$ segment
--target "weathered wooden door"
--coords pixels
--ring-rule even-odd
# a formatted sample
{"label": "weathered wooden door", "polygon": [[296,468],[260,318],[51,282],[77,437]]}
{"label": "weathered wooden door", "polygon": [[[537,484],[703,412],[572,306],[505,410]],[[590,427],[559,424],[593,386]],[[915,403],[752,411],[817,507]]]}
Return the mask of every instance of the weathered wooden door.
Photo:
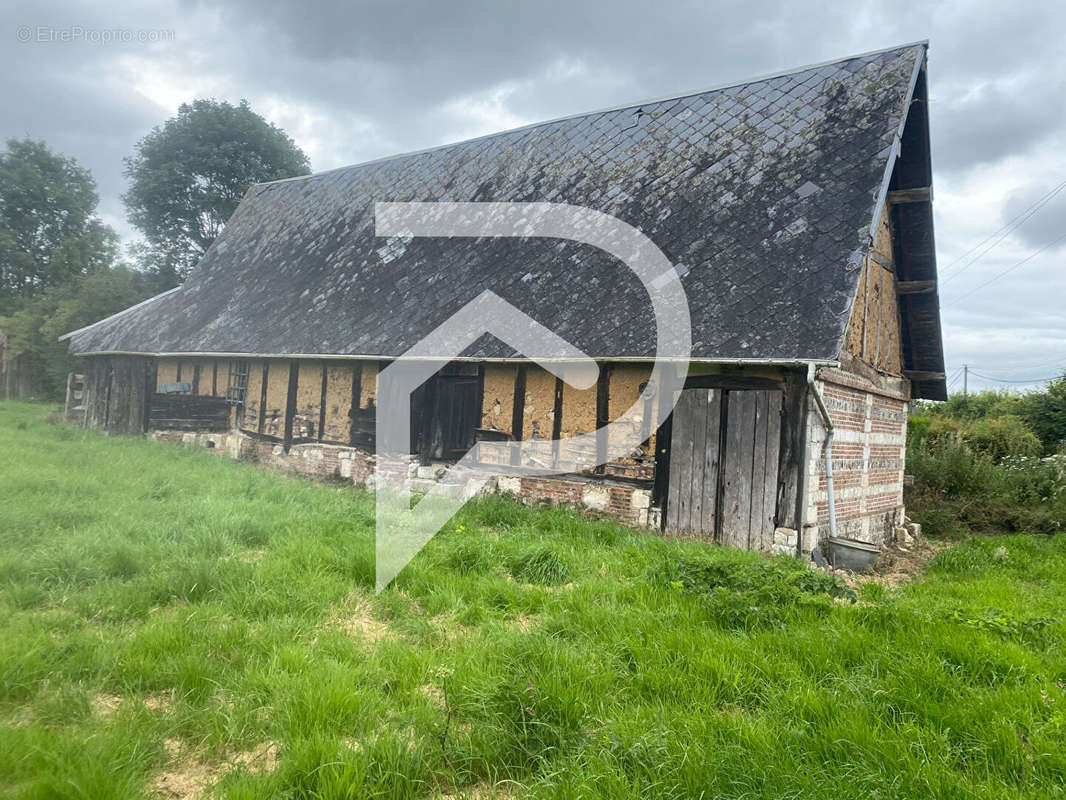
{"label": "weathered wooden door", "polygon": [[782,397],[781,390],[732,390],[709,388],[695,388],[682,390],[673,413],[665,527],[670,530],[697,533],[727,544],[750,549],[769,549],[772,542],[777,493]]}

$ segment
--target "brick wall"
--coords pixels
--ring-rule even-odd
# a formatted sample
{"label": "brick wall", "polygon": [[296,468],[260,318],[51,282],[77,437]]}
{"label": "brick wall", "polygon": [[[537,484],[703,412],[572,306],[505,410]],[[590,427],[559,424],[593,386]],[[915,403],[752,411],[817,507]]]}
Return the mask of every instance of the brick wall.
{"label": "brick wall", "polygon": [[[905,400],[821,379],[818,384],[834,424],[833,461],[835,508],[839,536],[880,544],[890,537],[894,527],[902,522],[903,510],[903,483],[906,437],[907,405]],[[821,418],[812,404],[808,425],[808,474],[803,549],[809,551],[828,535],[828,499],[824,445],[825,433]]]}

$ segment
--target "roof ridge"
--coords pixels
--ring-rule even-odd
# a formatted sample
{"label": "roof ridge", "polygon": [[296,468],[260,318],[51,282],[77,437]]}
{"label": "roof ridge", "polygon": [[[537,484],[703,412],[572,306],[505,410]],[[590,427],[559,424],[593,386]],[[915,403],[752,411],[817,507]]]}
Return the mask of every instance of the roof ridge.
{"label": "roof ridge", "polygon": [[363,167],[438,151],[495,137],[574,119],[602,114],[710,93],[736,87],[755,84],[831,65],[919,46],[928,48],[929,40],[923,39],[899,45],[809,64],[784,70],[679,93],[624,103],[619,105],[564,115],[474,137],[390,155],[329,169],[307,175],[301,175],[253,184],[255,188],[311,179],[358,167]]}

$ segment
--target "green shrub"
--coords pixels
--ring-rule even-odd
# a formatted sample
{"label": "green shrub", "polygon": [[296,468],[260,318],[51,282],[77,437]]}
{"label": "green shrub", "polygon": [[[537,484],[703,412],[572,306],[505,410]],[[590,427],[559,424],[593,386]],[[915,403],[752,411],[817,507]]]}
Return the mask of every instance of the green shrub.
{"label": "green shrub", "polygon": [[1043,450],[1040,440],[1029,429],[1021,418],[1011,415],[978,420],[971,424],[965,434],[966,439],[977,454],[987,456],[997,463],[1006,457],[1029,456],[1039,456]]}
{"label": "green shrub", "polygon": [[510,559],[508,566],[513,577],[520,582],[548,585],[564,583],[570,578],[570,566],[549,546],[539,546],[522,551]]}

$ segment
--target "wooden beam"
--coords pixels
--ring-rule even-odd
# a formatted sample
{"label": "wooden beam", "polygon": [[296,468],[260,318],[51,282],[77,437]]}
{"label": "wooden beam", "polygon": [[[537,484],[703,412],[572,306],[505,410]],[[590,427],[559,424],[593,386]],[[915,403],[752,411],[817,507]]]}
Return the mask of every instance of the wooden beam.
{"label": "wooden beam", "polygon": [[142,433],[147,433],[150,427],[151,407],[151,399],[156,390],[157,379],[156,370],[156,362],[154,358],[146,358],[144,365],[144,381],[142,415]]}
{"label": "wooden beam", "polygon": [[887,193],[887,202],[891,205],[904,203],[927,202],[931,201],[932,197],[930,187],[922,187],[907,189],[894,190]]}
{"label": "wooden beam", "polygon": [[938,283],[936,280],[919,280],[917,281],[901,281],[897,283],[897,293],[901,295],[924,294],[936,292]]}
{"label": "wooden beam", "polygon": [[263,435],[265,428],[266,405],[267,399],[267,388],[269,372],[269,362],[265,360],[262,362],[261,377],[261,392],[257,432]]}
{"label": "wooden beam", "polygon": [[355,446],[357,442],[357,431],[356,420],[360,411],[361,403],[361,391],[362,363],[357,361],[352,364],[351,399],[351,404],[349,414],[350,421],[349,442],[349,446]]}
{"label": "wooden beam", "polygon": [[944,380],[946,376],[945,372],[914,370],[903,370],[903,375],[913,381],[937,381]]}
{"label": "wooden beam", "polygon": [[286,453],[291,449],[293,438],[294,419],[296,408],[299,366],[300,362],[292,359],[289,363],[287,394],[284,416],[284,424],[283,445]]}
{"label": "wooden beam", "polygon": [[[512,437],[514,441],[519,442],[523,440],[524,412],[526,395],[527,373],[527,368],[525,364],[519,364],[516,369],[513,392],[512,417]],[[510,462],[513,466],[518,464],[520,455],[518,447],[511,449]]]}
{"label": "wooden beam", "polygon": [[611,364],[601,364],[597,384],[596,427],[596,456],[598,465],[596,469],[597,474],[605,474],[608,450],[607,427],[609,420],[609,389],[611,368]]}
{"label": "wooden beam", "polygon": [[322,361],[320,366],[322,371],[320,396],[319,413],[317,436],[317,441],[321,442],[323,439],[326,415],[326,402],[328,374],[328,366],[326,362]]}
{"label": "wooden beam", "polygon": [[881,254],[874,250],[870,250],[869,255],[870,259],[879,266],[890,271],[894,271],[894,265],[891,259]]}
{"label": "wooden beam", "polygon": [[560,456],[563,406],[563,402],[564,386],[562,378],[556,376],[554,395],[552,436],[553,444],[552,465],[553,469],[557,469]]}
{"label": "wooden beam", "polygon": [[729,390],[773,390],[782,388],[782,380],[752,376],[731,375],[723,374],[705,374],[703,375],[687,375],[683,389],[706,388]]}

